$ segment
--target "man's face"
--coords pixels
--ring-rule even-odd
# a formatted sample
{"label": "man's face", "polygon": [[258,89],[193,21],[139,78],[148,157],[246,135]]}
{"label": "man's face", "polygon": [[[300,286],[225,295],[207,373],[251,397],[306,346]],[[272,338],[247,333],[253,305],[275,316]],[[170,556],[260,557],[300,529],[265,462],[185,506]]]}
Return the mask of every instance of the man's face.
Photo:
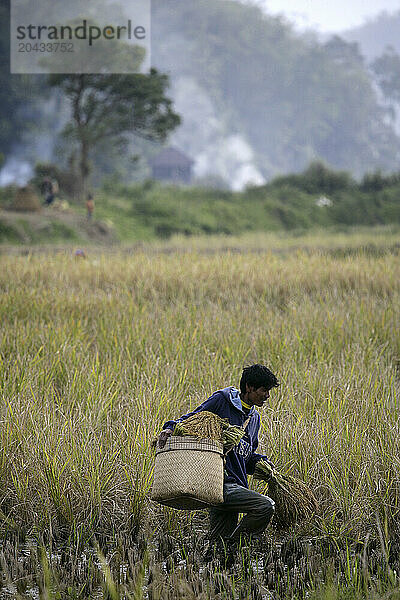
{"label": "man's face", "polygon": [[254,405],[258,407],[262,407],[265,401],[267,401],[270,395],[270,390],[265,387],[256,388],[247,384],[246,383],[246,388],[247,396],[246,403],[250,405]]}

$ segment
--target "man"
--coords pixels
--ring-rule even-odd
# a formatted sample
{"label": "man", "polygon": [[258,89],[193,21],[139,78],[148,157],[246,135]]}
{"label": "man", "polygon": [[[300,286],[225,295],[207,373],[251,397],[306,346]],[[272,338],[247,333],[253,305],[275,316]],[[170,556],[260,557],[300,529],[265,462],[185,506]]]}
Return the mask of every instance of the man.
{"label": "man", "polygon": [[[158,444],[163,447],[177,423],[200,411],[209,411],[229,420],[232,425],[245,426],[246,433],[238,445],[226,455],[224,483],[224,503],[210,509],[210,540],[236,542],[242,533],[250,534],[259,534],[266,528],[274,512],[274,501],[268,497],[248,489],[247,475],[253,474],[258,461],[262,459],[268,461],[267,457],[256,453],[260,423],[260,416],[255,407],[261,407],[268,400],[271,389],[280,385],[277,378],[265,365],[255,364],[244,369],[240,381],[240,391],[233,386],[214,392],[209,398],[193,411],[185,415],[176,421],[169,421],[164,424],[164,428],[159,437]],[[239,513],[245,514],[238,525]]]}
{"label": "man", "polygon": [[53,184],[50,178],[46,176],[43,180],[41,188],[42,193],[44,197],[45,202],[43,203],[47,206],[49,206],[53,203],[55,196],[53,189]]}
{"label": "man", "polygon": [[87,210],[87,216],[88,220],[92,220],[95,205],[94,204],[94,199],[92,194],[90,192],[87,196],[86,206]]}

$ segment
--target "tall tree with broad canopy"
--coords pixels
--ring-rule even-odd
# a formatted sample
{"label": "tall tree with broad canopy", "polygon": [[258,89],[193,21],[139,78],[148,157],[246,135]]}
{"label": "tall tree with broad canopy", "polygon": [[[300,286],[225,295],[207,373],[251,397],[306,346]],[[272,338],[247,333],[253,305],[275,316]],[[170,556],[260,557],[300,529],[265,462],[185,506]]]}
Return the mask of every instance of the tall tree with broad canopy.
{"label": "tall tree with broad canopy", "polygon": [[115,74],[105,75],[77,74],[54,74],[49,76],[50,86],[60,89],[69,101],[71,109],[71,120],[66,126],[63,133],[76,144],[78,152],[78,163],[82,194],[86,193],[90,168],[90,154],[98,142],[109,141],[123,146],[127,143],[129,134],[134,134],[149,140],[161,142],[165,141],[169,133],[175,129],[181,122],[180,116],[173,111],[172,102],[165,94],[169,81],[168,76],[152,68],[148,74],[119,75]]}

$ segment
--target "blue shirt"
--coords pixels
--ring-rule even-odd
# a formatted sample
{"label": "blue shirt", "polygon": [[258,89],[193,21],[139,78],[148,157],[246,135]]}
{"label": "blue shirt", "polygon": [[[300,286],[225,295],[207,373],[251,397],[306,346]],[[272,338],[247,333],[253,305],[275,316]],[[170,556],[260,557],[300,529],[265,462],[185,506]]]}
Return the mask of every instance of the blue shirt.
{"label": "blue shirt", "polygon": [[255,452],[258,446],[258,436],[260,425],[260,416],[253,406],[247,414],[244,412],[241,401],[239,391],[233,387],[229,387],[215,392],[204,402],[193,411],[183,416],[176,421],[169,421],[164,424],[164,429],[168,428],[173,430],[176,424],[201,411],[209,411],[223,418],[228,418],[230,424],[241,426],[249,419],[245,429],[245,434],[241,441],[226,455],[225,470],[225,482],[231,482],[236,483],[244,487],[248,488],[247,475],[252,475],[258,461],[267,457]]}

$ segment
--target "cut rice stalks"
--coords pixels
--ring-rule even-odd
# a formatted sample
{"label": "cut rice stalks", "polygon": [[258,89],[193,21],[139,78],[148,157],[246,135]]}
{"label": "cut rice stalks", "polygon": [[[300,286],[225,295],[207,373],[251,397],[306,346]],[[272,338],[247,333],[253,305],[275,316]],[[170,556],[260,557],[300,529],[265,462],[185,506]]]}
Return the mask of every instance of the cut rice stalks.
{"label": "cut rice stalks", "polygon": [[191,436],[200,439],[210,439],[217,442],[223,443],[224,447],[224,452],[226,453],[239,443],[242,438],[245,434],[245,430],[239,426],[231,425],[227,419],[224,419],[215,414],[208,411],[201,411],[182,421],[177,423],[174,430],[173,435],[180,436]]}
{"label": "cut rice stalks", "polygon": [[279,528],[285,528],[297,522],[310,518],[318,509],[318,503],[313,493],[304,482],[292,476],[287,476],[282,474],[265,461],[262,460],[257,463],[254,474],[254,479],[266,481],[268,486],[264,490],[275,502],[275,522]]}

